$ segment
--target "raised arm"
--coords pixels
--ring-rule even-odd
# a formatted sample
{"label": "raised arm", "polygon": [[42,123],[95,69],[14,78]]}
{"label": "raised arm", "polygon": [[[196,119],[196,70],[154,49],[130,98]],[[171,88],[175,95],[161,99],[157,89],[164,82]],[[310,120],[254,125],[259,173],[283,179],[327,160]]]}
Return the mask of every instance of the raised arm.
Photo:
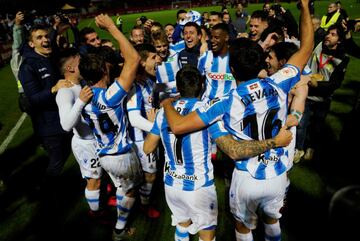
{"label": "raised arm", "polygon": [[301,0],[301,10],[300,33],[300,44],[301,42],[300,48],[288,61],[287,63],[298,67],[300,71],[301,72],[306,64],[313,50],[314,42],[314,33],[310,14],[309,7],[309,0]]}
{"label": "raised arm", "polygon": [[120,75],[117,80],[122,87],[125,91],[129,91],[132,85],[136,75],[136,73],[140,59],[140,57],[137,52],[132,45],[128,40],[118,29],[113,21],[108,15],[104,14],[100,14],[94,19],[98,27],[105,29],[117,40],[119,44],[120,50],[125,61],[124,62],[123,68]]}
{"label": "raised arm", "polygon": [[171,131],[175,134],[183,134],[195,131],[201,129],[207,125],[201,120],[201,119],[195,110],[187,115],[180,115],[175,109],[172,104],[172,100],[170,98],[163,101],[162,104],[163,107],[165,112],[166,118],[170,127]]}
{"label": "raised arm", "polygon": [[231,135],[227,135],[221,136],[215,139],[216,144],[218,145],[221,150],[225,152],[230,158],[235,160],[253,157],[261,154],[270,149],[289,145],[292,139],[292,135],[290,131],[284,126],[275,138],[265,140],[261,141],[253,140],[248,140],[238,141],[234,139]]}

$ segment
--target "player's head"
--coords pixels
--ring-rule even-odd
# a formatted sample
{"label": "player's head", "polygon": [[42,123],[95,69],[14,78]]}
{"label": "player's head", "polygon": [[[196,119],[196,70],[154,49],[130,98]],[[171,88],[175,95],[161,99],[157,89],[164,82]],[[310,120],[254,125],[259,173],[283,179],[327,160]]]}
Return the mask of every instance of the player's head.
{"label": "player's head", "polygon": [[52,50],[50,42],[49,33],[48,28],[42,25],[34,25],[29,31],[28,42],[29,46],[37,53],[44,56],[47,56],[51,54]]}
{"label": "player's head", "polygon": [[203,78],[196,66],[190,65],[189,64],[184,66],[177,72],[176,77],[176,85],[181,97],[187,97],[191,98],[195,97],[195,98],[199,96],[201,92],[203,84]]}
{"label": "player's head", "polygon": [[324,40],[323,41],[323,45],[329,49],[331,49],[335,50],[343,41],[345,37],[345,34],[343,29],[342,26],[336,24],[329,27],[326,35]]}
{"label": "player's head", "polygon": [[294,53],[298,51],[298,47],[293,43],[287,42],[280,42],[271,47],[265,60],[267,65],[267,69],[266,70],[269,76],[273,74],[283,67],[284,65],[290,58]]}
{"label": "player's head", "polygon": [[264,56],[263,49],[257,43],[246,38],[240,38],[233,41],[230,46],[229,50],[230,56],[229,62],[231,69],[233,75],[238,82],[250,80],[256,78],[258,74],[265,66]]}
{"label": "player's head", "polygon": [[138,74],[140,74],[144,71],[149,75],[154,77],[155,76],[156,64],[156,50],[154,46],[150,44],[140,44],[135,47],[135,48],[138,52],[140,56],[141,60],[140,61],[140,66],[141,66],[138,70]]}
{"label": "player's head", "polygon": [[193,22],[189,22],[184,25],[183,34],[185,43],[187,47],[188,48],[192,48],[196,46],[200,41],[202,36],[201,27],[197,24]]}
{"label": "player's head", "polygon": [[81,28],[80,35],[80,39],[83,44],[92,45],[90,46],[96,47],[100,47],[101,45],[101,41],[98,35],[94,29],[90,27],[86,27],[82,29]]}
{"label": "player's head", "polygon": [[249,26],[250,32],[249,36],[251,40],[256,41],[258,41],[259,40],[262,33],[268,26],[267,14],[263,11],[259,10],[255,11],[254,11],[251,16]]}
{"label": "player's head", "polygon": [[140,26],[134,26],[132,30],[131,29],[130,38],[131,42],[135,45],[141,44],[144,43],[145,34],[144,33],[144,29]]}
{"label": "player's head", "polygon": [[70,76],[75,77],[75,78],[71,80],[75,80],[75,81],[80,79],[80,74],[78,66],[79,66],[80,56],[78,50],[74,48],[70,48],[63,50],[60,55],[59,58],[58,66],[62,75],[66,78]]}
{"label": "player's head", "polygon": [[157,54],[161,59],[166,59],[169,54],[169,46],[168,37],[165,33],[164,31],[162,31],[152,32],[151,37],[152,43],[156,50]]}
{"label": "player's head", "polygon": [[91,53],[81,57],[79,65],[80,74],[84,79],[86,81],[87,85],[92,86],[96,84],[101,80],[104,78],[104,79],[108,79],[107,74],[108,76],[108,72],[106,66],[105,61],[103,57],[97,54],[95,54]]}
{"label": "player's head", "polygon": [[215,55],[222,54],[223,54],[224,51],[227,51],[228,47],[227,49],[229,38],[229,29],[227,24],[225,23],[219,23],[215,25],[214,25],[211,30],[211,46],[212,50]]}

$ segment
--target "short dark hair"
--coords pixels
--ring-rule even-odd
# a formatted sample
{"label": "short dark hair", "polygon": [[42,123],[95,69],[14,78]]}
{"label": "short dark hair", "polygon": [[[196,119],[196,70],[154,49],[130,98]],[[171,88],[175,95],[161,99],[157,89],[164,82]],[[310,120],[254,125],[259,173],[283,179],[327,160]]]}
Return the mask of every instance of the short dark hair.
{"label": "short dark hair", "polygon": [[106,68],[105,61],[103,57],[97,54],[96,54],[91,53],[81,57],[79,65],[80,74],[84,79],[86,81],[87,85],[92,86],[99,82],[102,79],[106,72]]}
{"label": "short dark hair", "polygon": [[61,74],[63,75],[65,71],[64,68],[65,67],[64,65],[65,63],[68,59],[76,56],[79,55],[79,51],[75,48],[67,48],[60,52],[59,56],[58,57],[58,67],[60,71]]}
{"label": "short dark hair", "polygon": [[142,62],[143,61],[145,61],[148,57],[150,52],[151,53],[156,53],[156,50],[154,46],[150,44],[144,43],[146,44],[140,44],[135,46],[135,48],[139,54]]}
{"label": "short dark hair", "polygon": [[261,21],[266,21],[266,22],[268,21],[268,17],[267,13],[262,10],[257,10],[255,11],[251,14],[251,18],[261,19]]}
{"label": "short dark hair", "polygon": [[38,24],[34,25],[29,29],[27,37],[28,41],[31,41],[32,39],[32,33],[38,30],[50,31],[48,30],[50,29],[46,26],[42,24]]}
{"label": "short dark hair", "polygon": [[86,35],[92,33],[96,33],[95,29],[91,27],[83,27],[85,28],[81,29],[79,34],[80,36],[80,42],[82,43],[86,43],[87,40]]}
{"label": "short dark hair", "polygon": [[202,89],[203,79],[203,78],[196,66],[195,66],[188,64],[186,65],[185,65],[177,72],[176,77],[176,85],[181,97],[198,97],[200,94]]}
{"label": "short dark hair", "polygon": [[279,42],[271,47],[270,50],[274,52],[278,60],[279,61],[285,59],[283,60],[288,61],[292,55],[298,51],[298,47],[293,43],[289,42]]}
{"label": "short dark hair", "polygon": [[178,20],[180,14],[185,13],[187,13],[187,11],[183,9],[179,9],[181,10],[178,10],[176,16]]}
{"label": "short dark hair", "polygon": [[245,81],[253,79],[257,77],[261,69],[265,68],[265,58],[263,50],[260,45],[253,41],[249,39],[245,38],[239,38],[235,40],[230,44],[229,53],[230,56],[229,61],[230,66],[232,69],[232,73],[237,81]]}
{"label": "short dark hair", "polygon": [[185,27],[189,27],[191,26],[195,28],[197,32],[198,35],[201,35],[202,34],[201,29],[201,28],[197,23],[193,22],[188,22],[184,25],[183,32],[185,28]]}
{"label": "short dark hair", "polygon": [[228,24],[224,23],[219,23],[215,25],[212,27],[212,30],[221,30],[227,34],[229,34],[229,29]]}
{"label": "short dark hair", "polygon": [[327,33],[327,34],[331,31],[329,30],[334,30],[334,28],[337,32],[337,34],[339,38],[338,40],[342,43],[344,41],[345,37],[345,32],[343,27],[339,24],[335,24],[333,25],[332,25],[328,28]]}

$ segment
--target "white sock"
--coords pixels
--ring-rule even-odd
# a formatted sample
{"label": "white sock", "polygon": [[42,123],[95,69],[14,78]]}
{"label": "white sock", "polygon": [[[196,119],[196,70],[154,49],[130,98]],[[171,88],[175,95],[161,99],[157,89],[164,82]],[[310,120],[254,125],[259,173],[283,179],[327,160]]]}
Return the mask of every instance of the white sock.
{"label": "white sock", "polygon": [[236,241],[253,241],[253,236],[251,230],[250,232],[245,234],[241,233],[239,233],[235,228]]}
{"label": "white sock", "polygon": [[86,187],[85,190],[85,196],[89,206],[92,211],[98,211],[99,209],[99,205],[100,189],[94,190],[88,190]]}
{"label": "white sock", "polygon": [[183,227],[179,225],[176,226],[175,235],[175,241],[189,241],[189,234],[186,227]]}
{"label": "white sock", "polygon": [[122,190],[122,188],[117,188],[116,194],[117,204],[117,222],[115,228],[118,229],[123,229],[125,226],[126,225],[128,216],[135,201],[135,198],[124,195],[124,193]]}
{"label": "white sock", "polygon": [[146,205],[150,204],[149,203],[150,195],[152,190],[153,184],[151,183],[144,183],[141,187],[139,191],[140,193],[141,204]]}
{"label": "white sock", "polygon": [[265,233],[265,241],[280,241],[281,239],[281,230],[279,221],[275,222],[277,223],[272,224],[268,224],[264,223]]}
{"label": "white sock", "polygon": [[[213,237],[215,238],[210,241],[215,241],[216,239],[216,237]],[[199,241],[204,241],[200,238],[199,236]]]}

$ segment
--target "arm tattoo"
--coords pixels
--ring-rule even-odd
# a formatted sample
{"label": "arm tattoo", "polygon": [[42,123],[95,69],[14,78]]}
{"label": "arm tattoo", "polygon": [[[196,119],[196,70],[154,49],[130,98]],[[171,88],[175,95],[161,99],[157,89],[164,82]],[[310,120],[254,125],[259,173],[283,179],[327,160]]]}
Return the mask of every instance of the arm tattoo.
{"label": "arm tattoo", "polygon": [[259,155],[272,148],[276,147],[275,140],[273,139],[269,139],[261,141],[252,140],[246,141],[247,140],[241,141],[237,141],[233,139],[231,135],[227,135],[218,138],[215,140],[220,149],[226,153],[227,155],[233,159],[241,159],[253,157]]}

